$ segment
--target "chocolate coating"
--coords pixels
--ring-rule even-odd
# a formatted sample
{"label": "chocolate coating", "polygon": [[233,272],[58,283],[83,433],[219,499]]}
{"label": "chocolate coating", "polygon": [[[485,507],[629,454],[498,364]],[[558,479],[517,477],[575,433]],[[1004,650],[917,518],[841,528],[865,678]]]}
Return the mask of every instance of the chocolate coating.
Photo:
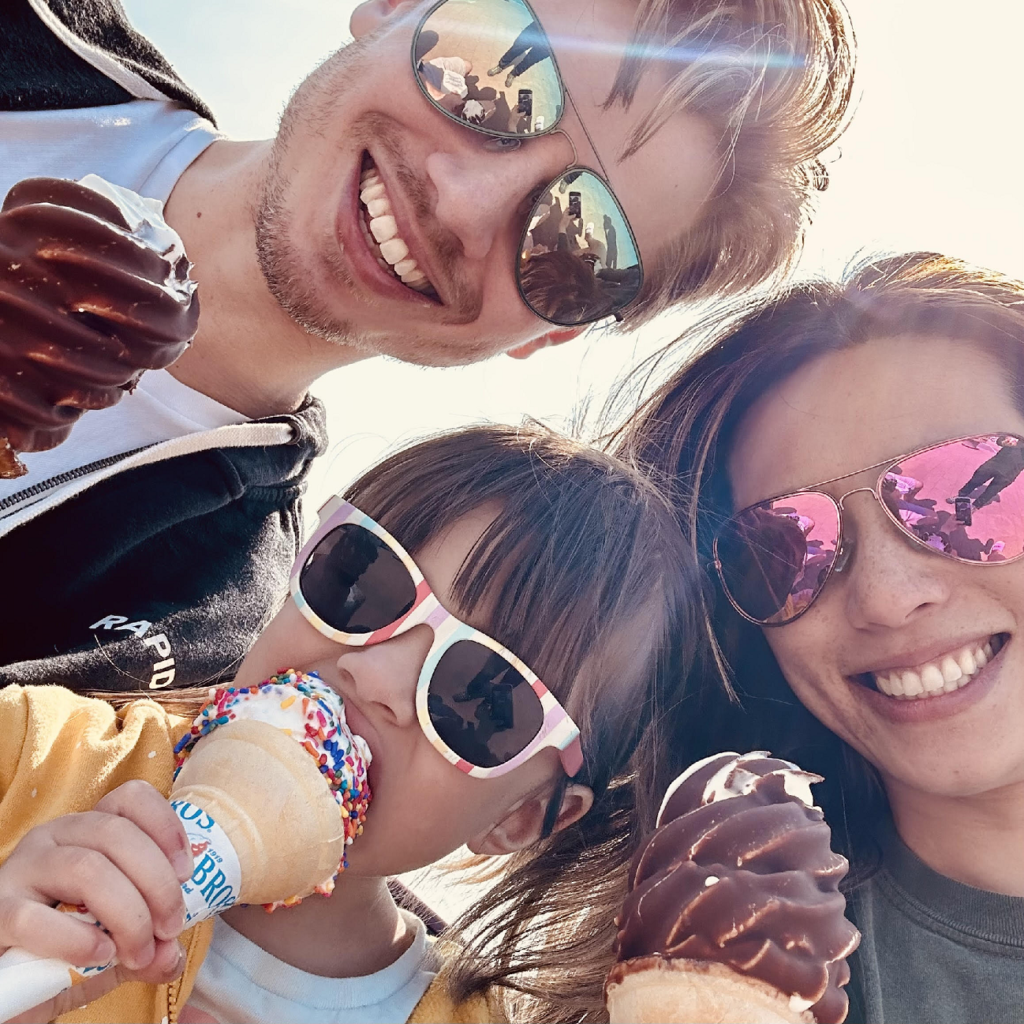
{"label": "chocolate coating", "polygon": [[819,1024],[839,1024],[846,1016],[849,1001],[842,987],[850,978],[845,958],[858,946],[859,932],[844,916],[845,900],[837,886],[848,870],[847,861],[830,849],[831,833],[819,809],[810,805],[809,784],[821,778],[801,771],[794,764],[757,752],[749,755],[723,754],[694,766],[670,791],[659,817],[659,827],[635,857],[630,874],[630,891],[618,920],[617,954],[620,962],[651,955],[723,963],[736,971],[765,981],[810,1009]]}
{"label": "chocolate coating", "polygon": [[189,264],[179,244],[167,246],[168,228],[153,233],[145,223],[133,230],[124,211],[113,200],[81,184],[63,179],[33,178],[14,185],[0,210],[0,478],[24,474],[15,452],[47,450],[63,441],[84,411],[112,406],[136,383],[143,370],[166,367],[179,357],[197,330],[199,310],[194,283],[188,279]]}

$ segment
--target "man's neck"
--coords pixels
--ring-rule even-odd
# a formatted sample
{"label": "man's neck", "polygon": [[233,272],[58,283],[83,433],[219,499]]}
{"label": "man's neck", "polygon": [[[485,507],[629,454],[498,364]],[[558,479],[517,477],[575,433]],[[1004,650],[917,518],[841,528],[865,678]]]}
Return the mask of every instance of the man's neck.
{"label": "man's neck", "polygon": [[383,878],[360,878],[345,874],[338,878],[335,892],[328,898],[314,895],[298,905],[269,915],[259,906],[238,907],[227,912],[224,919],[230,926],[277,959],[308,973],[331,978],[358,977],[378,972],[393,963],[409,948],[414,936],[391,896]]}
{"label": "man's neck", "polygon": [[182,238],[198,285],[201,308],[200,327],[193,344],[169,370],[179,381],[251,418],[291,412],[300,405],[311,383],[328,370],[365,358],[365,354],[312,337],[287,316],[268,289],[256,259],[255,214],[271,148],[271,142],[234,142],[221,140],[212,144],[181,176],[166,205],[166,219]]}
{"label": "man's neck", "polygon": [[1024,846],[1024,785],[1017,783],[971,798],[949,798],[907,790],[891,782],[886,785],[897,830],[901,838],[921,860],[938,873],[972,887],[1013,896],[1024,896],[1024,859],[1019,855]]}

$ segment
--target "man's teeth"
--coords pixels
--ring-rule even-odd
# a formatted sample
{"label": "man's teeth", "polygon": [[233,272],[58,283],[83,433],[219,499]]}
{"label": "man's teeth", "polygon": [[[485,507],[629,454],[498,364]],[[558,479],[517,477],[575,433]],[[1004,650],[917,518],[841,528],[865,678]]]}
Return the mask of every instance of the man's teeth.
{"label": "man's teeth", "polygon": [[963,687],[1001,650],[1002,638],[996,637],[983,644],[971,644],[931,662],[913,668],[871,674],[879,691],[888,696],[903,700],[924,698],[942,695]]}
{"label": "man's teeth", "polygon": [[373,167],[362,172],[360,198],[366,211],[369,231],[384,263],[409,287],[421,292],[433,292],[431,282],[410,256],[408,246],[398,233],[397,223],[382,180]]}

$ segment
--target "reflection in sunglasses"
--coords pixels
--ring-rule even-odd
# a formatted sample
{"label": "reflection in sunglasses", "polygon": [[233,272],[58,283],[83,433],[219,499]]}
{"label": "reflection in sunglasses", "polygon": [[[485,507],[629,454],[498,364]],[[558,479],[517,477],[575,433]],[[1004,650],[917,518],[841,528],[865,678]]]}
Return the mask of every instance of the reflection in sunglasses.
{"label": "reflection in sunglasses", "polygon": [[[895,524],[929,550],[963,562],[989,564],[1019,558],[1024,552],[1024,439],[1005,433],[959,439],[922,449],[893,463],[878,477],[876,495]],[[780,625],[800,615],[818,595],[834,564],[839,546],[837,499],[821,491],[809,490],[759,504],[734,515],[719,532],[715,549],[719,573],[728,597],[743,614],[765,625]]]}
{"label": "reflection in sunglasses", "polygon": [[639,259],[624,217],[609,189],[593,172],[578,168],[567,173],[537,204],[528,223],[520,250],[519,281],[525,299],[540,315],[557,324],[574,325],[603,318],[624,307],[636,297],[642,280]]}
{"label": "reflection in sunglasses", "polygon": [[563,90],[546,35],[527,7],[516,0],[447,0],[426,17],[415,39],[413,58],[420,84],[431,100],[452,117],[503,135],[533,135],[556,126],[563,113]]}

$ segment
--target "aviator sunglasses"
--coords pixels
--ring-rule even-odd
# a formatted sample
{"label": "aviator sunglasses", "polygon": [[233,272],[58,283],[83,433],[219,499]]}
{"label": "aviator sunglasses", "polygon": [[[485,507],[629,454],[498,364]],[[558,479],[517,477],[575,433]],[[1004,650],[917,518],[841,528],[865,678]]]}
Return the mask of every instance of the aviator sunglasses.
{"label": "aviator sunglasses", "polygon": [[[992,433],[951,439],[747,507],[729,518],[714,537],[714,563],[727,599],[742,617],[761,626],[780,626],[796,620],[811,607],[833,572],[843,572],[851,549],[843,537],[844,501],[854,493],[872,493],[894,525],[922,549],[962,563],[987,565],[1004,564],[1024,556],[1024,438],[1014,433]],[[882,467],[874,487],[857,487],[836,498],[819,488]]]}
{"label": "aviator sunglasses", "polygon": [[[545,32],[526,0],[443,0],[425,13],[414,35],[411,54],[414,75],[422,93],[436,109],[465,127],[495,138],[529,139],[557,131],[567,102],[572,105]],[[532,311],[546,321],[563,326],[577,326],[618,315],[638,295],[644,278],[639,253],[630,225],[607,182],[607,174],[598,158],[604,176],[577,164],[573,141],[562,131],[573,147],[574,162],[536,195],[516,256],[516,281],[521,298]],[[577,112],[577,118],[596,155],[596,149]]]}
{"label": "aviator sunglasses", "polygon": [[500,643],[454,616],[441,605],[410,555],[383,527],[340,497],[331,498],[320,510],[320,525],[298,556],[291,578],[291,594],[304,617],[322,634],[347,647],[378,644],[424,623],[433,630],[433,641],[420,672],[415,697],[418,722],[432,745],[451,763],[472,777],[491,778],[506,774],[545,747],[557,748],[566,776],[575,777],[583,763],[578,727],[531,669]]}

